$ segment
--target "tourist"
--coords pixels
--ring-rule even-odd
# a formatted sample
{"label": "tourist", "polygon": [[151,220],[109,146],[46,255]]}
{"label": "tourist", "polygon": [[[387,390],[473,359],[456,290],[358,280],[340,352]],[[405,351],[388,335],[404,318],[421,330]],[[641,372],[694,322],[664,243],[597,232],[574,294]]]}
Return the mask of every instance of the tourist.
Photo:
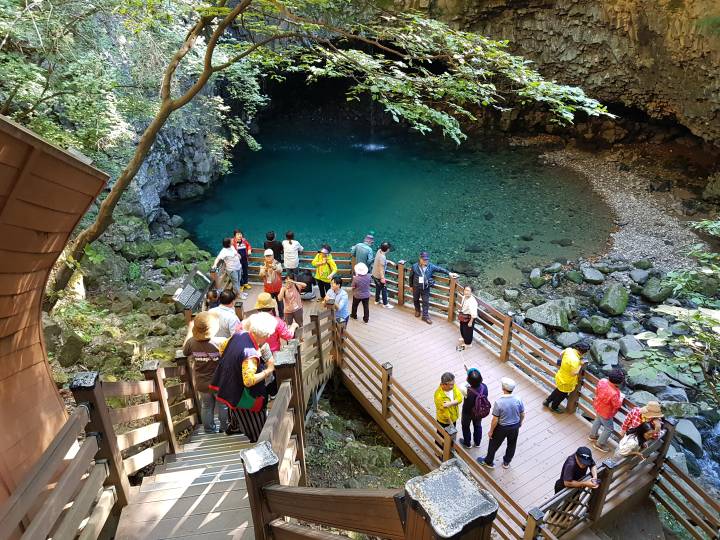
{"label": "tourist", "polygon": [[283,259],[283,245],[280,241],[276,240],[276,236],[274,231],[268,231],[266,234],[266,240],[264,243],[264,249],[272,249],[275,259],[279,261]]}
{"label": "tourist", "polygon": [[351,249],[351,254],[355,259],[355,263],[364,263],[369,269],[373,266],[374,254],[372,247],[374,240],[374,236],[371,234],[367,234],[364,239],[364,241],[354,245]]}
{"label": "tourist", "polygon": [[507,440],[506,452],[503,458],[503,468],[508,468],[514,456],[520,428],[524,420],[525,415],[523,401],[512,393],[517,385],[514,380],[507,377],[502,377],[501,384],[503,395],[495,401],[492,412],[492,422],[488,432],[489,442],[487,455],[483,458],[477,458],[478,462],[489,468],[494,468],[494,459],[497,451],[505,440]]}
{"label": "tourist", "polygon": [[241,289],[241,284],[243,272],[240,256],[236,248],[233,246],[231,237],[223,239],[223,247],[218,254],[212,266],[217,268],[222,260],[224,264],[224,271],[232,283],[232,288],[236,295],[240,293]]}
{"label": "tourist", "polygon": [[[570,489],[577,488],[583,488],[596,489],[599,483],[596,464],[592,456],[590,449],[586,447],[579,447],[574,454],[568,457],[565,461],[563,465],[560,478],[556,482],[554,488],[555,494],[566,488]],[[589,474],[590,472],[591,478],[586,480],[582,479]]]}
{"label": "tourist", "polygon": [[[259,276],[263,282],[264,292],[269,293],[277,301],[282,287],[282,266],[275,258],[273,250],[269,248],[264,250],[264,257],[263,264],[259,270]],[[284,316],[283,301],[277,302],[278,310],[278,316],[282,318]]]}
{"label": "tourist", "polygon": [[[429,255],[426,251],[422,251],[419,255],[418,262],[412,265],[410,276],[410,282],[413,289],[413,298],[415,310],[415,317],[421,317],[428,324],[433,324],[428,313],[429,307],[430,289],[435,283],[433,277],[435,273],[442,273],[456,278],[456,274],[452,274],[446,269],[429,262]],[[421,301],[422,303],[422,313],[421,310]]]}
{"label": "tourist", "polygon": [[312,260],[311,265],[316,268],[315,279],[318,285],[320,296],[320,300],[324,299],[327,292],[331,286],[331,282],[338,270],[337,266],[331,254],[331,247],[324,243],[320,250]]}
{"label": "tourist", "polygon": [[245,324],[246,329],[232,336],[225,348],[209,388],[217,393],[216,399],[230,407],[230,425],[226,433],[242,431],[253,444],[257,441],[266,420],[267,392],[265,381],[270,378],[274,371],[274,361],[266,342],[275,331],[277,322],[275,318],[267,313],[259,312],[248,317]]}
{"label": "tourist", "polygon": [[236,294],[230,290],[226,290],[221,293],[219,299],[220,305],[209,310],[210,313],[214,313],[218,316],[219,322],[219,329],[217,333],[217,337],[222,338],[229,338],[235,333],[238,328],[240,321],[235,311],[234,306],[236,298]]}
{"label": "tourist", "polygon": [[653,425],[653,438],[657,439],[661,432],[663,415],[660,403],[656,401],[649,401],[644,407],[634,407],[627,415],[620,429],[620,436],[622,437],[631,429],[637,427],[642,423],[649,422]]}
{"label": "tourist", "polygon": [[[244,236],[242,231],[238,229],[234,230],[233,245],[239,253],[242,269],[241,286],[242,290],[248,290],[251,288],[248,282],[249,277],[248,272],[248,261],[252,251],[251,245]],[[242,294],[243,299],[247,298],[247,294]]]}
{"label": "tourist", "polygon": [[641,452],[654,437],[655,426],[650,422],[644,422],[635,427],[629,428],[627,432],[621,439],[618,444],[615,457],[618,458],[633,456],[639,456],[644,462],[645,458]]}
{"label": "tourist", "polygon": [[382,298],[382,305],[387,308],[391,309],[395,307],[388,303],[388,298],[386,274],[388,264],[395,266],[395,263],[388,261],[386,255],[390,248],[389,242],[383,242],[376,253],[372,268],[372,276],[375,287],[375,304],[379,305]]}
{"label": "tourist", "polygon": [[609,451],[607,443],[613,431],[613,420],[622,404],[624,397],[618,387],[624,382],[624,373],[619,369],[613,369],[609,374],[608,378],[603,378],[597,383],[596,390],[596,394],[593,403],[596,417],[592,425],[591,432],[589,438],[593,443],[593,447],[603,452]]}
{"label": "tourist", "polygon": [[334,305],[336,322],[346,328],[349,316],[349,301],[347,293],[342,287],[343,281],[340,276],[334,276],[331,283],[331,288],[324,299],[324,303],[327,305],[331,303]]}
{"label": "tourist", "polygon": [[478,313],[478,304],[477,300],[473,294],[473,290],[471,286],[466,286],[463,291],[462,302],[458,314],[458,318],[460,325],[460,329],[459,350],[472,347],[474,327],[474,323]]}
{"label": "tourist", "polygon": [[[219,320],[216,314],[205,311],[200,313],[189,323],[188,332],[183,345],[183,355],[192,358],[192,364],[195,375],[196,390],[201,394],[201,417],[205,433],[214,433],[226,430],[228,425],[228,413],[227,406],[221,403],[216,403],[215,395],[209,388],[216,369],[220,356],[221,339],[216,337],[219,326]],[[219,430],[215,423],[215,416],[216,404],[220,423]]]}
{"label": "tourist", "polygon": [[[285,278],[284,285],[278,296],[278,301],[284,302],[284,320],[286,324],[297,324],[298,328],[302,329],[303,323],[303,307],[301,295],[303,290],[307,287],[305,283],[297,282],[293,280],[289,273]],[[300,341],[303,342],[302,331],[300,334]]]}
{"label": "tourist", "polygon": [[[282,241],[283,255],[283,261],[286,271],[294,277],[296,277],[300,260],[299,255],[304,249],[302,245],[294,238],[294,231],[286,231],[286,239]],[[310,292],[312,292],[312,286],[310,286]]]}
{"label": "tourist", "polygon": [[[480,372],[477,368],[471,368],[467,370],[466,384],[467,383],[466,395],[462,405],[461,420],[462,437],[459,442],[469,449],[474,444],[475,447],[480,447],[482,435],[482,427],[481,420],[490,413],[490,404],[488,400],[488,388],[483,382],[483,378]],[[472,424],[472,434],[470,429]]]}
{"label": "tourist", "polygon": [[460,404],[463,399],[462,393],[456,385],[454,373],[444,372],[441,377],[439,386],[434,394],[434,401],[436,409],[436,418],[438,422],[442,427],[455,426],[459,416]]}
{"label": "tourist", "polygon": [[220,293],[213,287],[206,293],[205,302],[205,306],[204,311],[214,308],[220,305],[219,301],[219,297]]}
{"label": "tourist", "polygon": [[357,263],[354,268],[354,275],[351,282],[351,286],[353,294],[351,317],[357,321],[357,313],[359,304],[362,303],[363,309],[363,319],[364,323],[369,323],[369,305],[371,277],[368,273],[368,267],[363,263]]}
{"label": "tourist", "polygon": [[582,369],[582,356],[589,350],[589,346],[585,343],[581,342],[572,347],[567,348],[561,353],[560,366],[555,376],[555,383],[556,387],[550,395],[543,401],[543,406],[548,407],[554,412],[561,413],[565,411],[560,409],[560,404],[574,391],[578,384],[579,378],[579,374]]}
{"label": "tourist", "polygon": [[301,284],[306,285],[302,291],[301,296],[302,300],[312,300],[316,298],[315,289],[316,280],[314,278],[310,269],[297,269],[294,281],[299,285]]}

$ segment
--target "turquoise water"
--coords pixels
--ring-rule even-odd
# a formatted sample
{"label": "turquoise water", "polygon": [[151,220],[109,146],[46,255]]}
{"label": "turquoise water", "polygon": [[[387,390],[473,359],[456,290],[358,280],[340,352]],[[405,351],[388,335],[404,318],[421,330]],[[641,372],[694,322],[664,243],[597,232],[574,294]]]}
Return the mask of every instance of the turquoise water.
{"label": "turquoise water", "polygon": [[306,124],[274,130],[265,129],[259,138],[263,148],[259,153],[244,152],[236,159],[234,172],[221,180],[202,199],[178,204],[169,209],[181,215],[197,243],[215,253],[234,228],[241,228],[253,244],[261,244],[267,230],[275,230],[280,237],[290,228],[306,249],[316,249],[325,241],[335,250],[346,251],[372,229],[378,242],[388,240],[395,246],[391,259],[415,259],[419,250],[428,249],[434,260],[489,280],[500,275],[512,284],[522,278],[520,269],[548,263],[559,257],[570,258],[601,252],[606,244],[612,222],[608,208],[583,180],[567,170],[542,165],[533,151],[522,148],[492,149],[442,146],[413,135],[374,135],[372,139],[345,131]]}

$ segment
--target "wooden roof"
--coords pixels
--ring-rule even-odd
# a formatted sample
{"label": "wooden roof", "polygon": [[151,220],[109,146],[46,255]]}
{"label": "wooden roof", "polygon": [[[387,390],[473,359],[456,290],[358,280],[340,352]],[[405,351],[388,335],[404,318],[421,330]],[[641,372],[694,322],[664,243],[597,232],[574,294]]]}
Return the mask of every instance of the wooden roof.
{"label": "wooden roof", "polygon": [[0,115],[0,427],[0,503],[11,493],[24,474],[44,451],[67,417],[63,402],[53,382],[43,341],[41,307],[44,289],[51,269],[66,244],[71,233],[106,183],[108,176]]}

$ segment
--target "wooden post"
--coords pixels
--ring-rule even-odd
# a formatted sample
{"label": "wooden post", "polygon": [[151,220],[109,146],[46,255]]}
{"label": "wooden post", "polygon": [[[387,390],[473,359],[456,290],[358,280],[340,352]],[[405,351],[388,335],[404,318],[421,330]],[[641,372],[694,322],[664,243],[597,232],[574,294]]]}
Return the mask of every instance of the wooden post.
{"label": "wooden post", "polygon": [[596,521],[601,517],[603,508],[614,474],[614,470],[618,465],[612,458],[604,461],[604,466],[598,472],[599,486],[595,489],[591,491],[591,496],[588,505],[588,516],[591,521]]}
{"label": "wooden post", "polygon": [[449,294],[448,311],[448,315],[447,317],[448,321],[452,323],[455,319],[456,293],[457,283],[457,279],[453,277],[450,277]]}
{"label": "wooden post", "polygon": [[193,402],[193,406],[197,412],[198,423],[202,423],[202,418],[201,401],[199,393],[197,389],[197,385],[194,359],[190,357],[186,357],[182,354],[176,356],[175,363],[179,366],[184,366],[186,373],[186,380]]}
{"label": "wooden post", "polygon": [[444,427],[443,434],[443,442],[442,457],[442,461],[448,461],[452,456],[453,442],[457,434],[457,430],[454,425],[449,425]]}
{"label": "wooden post", "polygon": [[[405,484],[405,493],[401,500],[405,511],[404,536],[406,540],[438,540],[442,538],[451,538],[455,540],[490,540],[492,525],[498,510],[498,503],[472,476],[466,466],[455,458],[442,464],[436,469],[424,476],[411,479]],[[458,493],[463,493],[464,497],[452,497]],[[443,485],[443,489],[436,488]]]}
{"label": "wooden post", "polygon": [[676,429],[677,420],[673,418],[674,419],[664,419],[662,428],[666,431],[663,437],[663,443],[659,450],[654,467],[652,472],[655,477],[659,474],[663,466],[672,441],[674,437]]}
{"label": "wooden post", "polygon": [[575,388],[568,396],[567,400],[566,413],[570,414],[574,414],[577,409],[583,385],[585,373],[585,366],[581,364],[580,372],[579,370],[577,384]]}
{"label": "wooden post", "polygon": [[381,378],[382,408],[382,414],[383,418],[388,418],[389,397],[390,391],[390,383],[393,367],[391,363],[385,363],[381,365],[382,370],[381,374],[382,380]]}
{"label": "wooden post", "polygon": [[403,306],[405,302],[405,260],[401,260],[397,262],[398,278],[398,289],[397,298],[398,306]]}
{"label": "wooden post", "polygon": [[325,368],[325,363],[323,355],[319,316],[316,314],[310,316],[311,321],[312,333],[315,337],[317,345],[318,351],[318,364],[320,372],[324,372]]}
{"label": "wooden post", "polygon": [[535,507],[528,512],[526,526],[525,525],[523,540],[535,540],[538,534],[540,525],[542,524],[544,517],[544,513],[539,508]]}
{"label": "wooden post", "polygon": [[243,302],[241,299],[240,301],[236,301],[234,306],[235,312],[238,318],[242,321],[244,318],[244,311]]}
{"label": "wooden post", "polygon": [[154,382],[155,389],[151,397],[152,400],[159,402],[159,410],[158,420],[163,423],[167,434],[167,440],[169,447],[169,453],[176,454],[179,448],[167,399],[167,393],[164,386],[164,370],[160,365],[159,360],[149,360],[144,363],[141,370],[146,380],[150,380]]}
{"label": "wooden post", "polygon": [[252,447],[241,451],[240,455],[244,465],[246,488],[248,495],[256,540],[270,540],[272,536],[269,524],[278,517],[270,512],[262,489],[266,486],[279,484],[279,458],[273,451],[269,441],[264,441]]}
{"label": "wooden post", "polygon": [[275,374],[279,385],[286,380],[291,380],[292,395],[289,406],[293,411],[294,420],[292,434],[296,437],[297,459],[300,464],[301,474],[299,485],[306,485],[307,481],[304,439],[305,403],[302,376],[302,368],[299,350],[292,347],[287,347],[275,354]]}
{"label": "wooden post", "polygon": [[184,317],[187,324],[188,323],[189,324],[192,320],[193,319],[192,310],[187,308],[183,310]]}
{"label": "wooden post", "polygon": [[502,347],[500,353],[499,360],[504,362],[508,360],[509,358],[511,348],[512,328],[512,317],[508,315],[504,315],[503,328]]}
{"label": "wooden post", "polygon": [[77,372],[69,386],[77,403],[86,402],[90,405],[89,412],[90,419],[85,429],[87,434],[94,433],[98,434],[99,449],[96,455],[96,460],[102,459],[107,461],[109,472],[106,483],[115,486],[117,495],[118,506],[123,507],[128,504],[130,496],[130,486],[127,476],[124,471],[122,456],[117,445],[117,438],[109,414],[98,372]]}

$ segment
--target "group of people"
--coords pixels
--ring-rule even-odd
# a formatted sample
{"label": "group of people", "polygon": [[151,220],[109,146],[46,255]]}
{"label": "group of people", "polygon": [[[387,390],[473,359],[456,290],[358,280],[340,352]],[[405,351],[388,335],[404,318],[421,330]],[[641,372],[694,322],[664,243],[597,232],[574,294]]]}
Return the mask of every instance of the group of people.
{"label": "group of people", "polygon": [[[502,462],[503,468],[509,468],[516,451],[518,439],[526,414],[522,399],[515,394],[516,382],[506,376],[500,380],[502,393],[491,406],[488,390],[479,369],[466,367],[466,381],[461,385],[456,385],[454,373],[447,372],[442,374],[439,385],[434,394],[437,421],[444,428],[455,426],[459,418],[462,437],[458,440],[465,448],[480,447],[483,433],[482,420],[491,415],[488,433],[488,446],[485,456],[477,458],[478,462],[488,468],[494,468],[496,453],[505,442],[506,447]],[[653,441],[662,435],[662,410],[658,401],[650,401],[646,405],[635,407],[628,412],[619,430],[619,438],[614,457],[618,459],[636,455],[644,460],[643,450]],[[624,381],[623,370],[615,369],[598,382],[593,404],[596,415],[588,436],[593,447],[603,453],[610,452],[609,440],[614,430],[614,420],[624,400],[620,387]],[[576,389],[583,366],[583,355],[589,349],[583,345],[564,349],[559,360],[555,381],[556,387],[542,404],[557,413],[564,412],[560,405]],[[597,468],[591,449],[582,445],[564,461],[560,477],[554,485],[556,493],[565,488],[597,488]]]}

